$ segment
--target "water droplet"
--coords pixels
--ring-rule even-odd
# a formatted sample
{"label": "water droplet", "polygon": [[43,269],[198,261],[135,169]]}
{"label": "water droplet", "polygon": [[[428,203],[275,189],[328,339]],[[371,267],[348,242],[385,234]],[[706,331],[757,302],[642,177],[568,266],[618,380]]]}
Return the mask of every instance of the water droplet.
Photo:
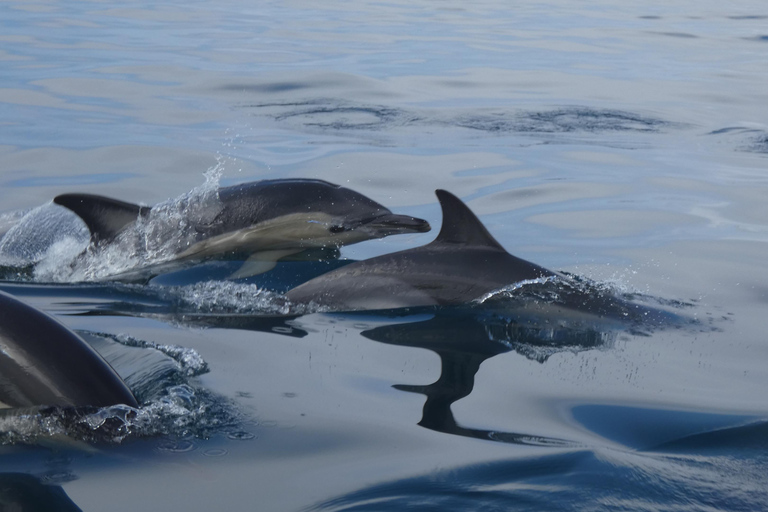
{"label": "water droplet", "polygon": [[197,448],[194,442],[190,440],[180,439],[182,440],[164,440],[159,443],[156,449],[160,452],[175,453],[181,453],[193,451]]}
{"label": "water droplet", "polygon": [[248,440],[256,438],[256,435],[246,431],[234,431],[236,432],[231,432],[226,436],[232,440]]}

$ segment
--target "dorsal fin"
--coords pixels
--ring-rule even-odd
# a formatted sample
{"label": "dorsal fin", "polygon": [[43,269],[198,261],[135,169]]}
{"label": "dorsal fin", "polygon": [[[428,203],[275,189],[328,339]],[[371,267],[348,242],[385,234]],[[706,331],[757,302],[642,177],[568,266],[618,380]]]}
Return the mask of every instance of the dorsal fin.
{"label": "dorsal fin", "polygon": [[91,241],[95,243],[111,241],[128,225],[136,221],[139,217],[148,214],[151,208],[129,203],[98,195],[74,193],[60,195],[54,198],[53,202],[71,210],[85,222],[91,233]]}
{"label": "dorsal fin", "polygon": [[436,193],[441,205],[443,217],[441,231],[433,243],[442,243],[492,247],[504,251],[505,250],[488,231],[474,213],[459,198],[447,191],[438,189]]}

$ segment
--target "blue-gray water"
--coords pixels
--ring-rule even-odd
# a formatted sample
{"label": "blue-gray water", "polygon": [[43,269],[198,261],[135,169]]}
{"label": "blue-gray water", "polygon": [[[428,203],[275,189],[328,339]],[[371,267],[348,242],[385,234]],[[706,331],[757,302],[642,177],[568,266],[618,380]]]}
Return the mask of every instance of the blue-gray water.
{"label": "blue-gray water", "polygon": [[[97,414],[67,442],[45,434],[50,424],[2,421],[0,499],[41,510],[106,510],[762,510],[768,498],[766,327],[768,232],[768,10],[762,2],[478,2],[222,2],[5,2],[0,5],[0,216],[1,288],[50,313],[110,355],[146,404],[122,431],[119,410]],[[313,314],[284,319],[279,295],[263,294],[255,284],[219,282],[216,266],[144,285],[78,281],[104,277],[124,262],[109,260],[89,275],[66,264],[85,239],[81,225],[48,203],[59,192],[90,192],[153,205],[205,187],[205,173],[226,185],[265,178],[314,177],[349,186],[394,209],[441,224],[434,188],[446,188],[466,200],[503,246],[518,256],[636,294],[693,322],[662,328],[629,329],[612,326],[530,325],[486,309],[411,312],[404,315]],[[434,233],[393,237],[344,248],[343,257],[358,259],[421,245],[434,238]],[[87,430],[106,415],[117,429],[99,440]]]}

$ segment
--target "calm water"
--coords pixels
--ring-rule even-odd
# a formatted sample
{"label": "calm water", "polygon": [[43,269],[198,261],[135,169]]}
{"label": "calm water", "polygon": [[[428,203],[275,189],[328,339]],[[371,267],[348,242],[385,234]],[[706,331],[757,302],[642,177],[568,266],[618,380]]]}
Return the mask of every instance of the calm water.
{"label": "calm water", "polygon": [[[48,312],[82,334],[111,360],[145,404],[134,418],[119,410],[102,411],[76,429],[57,415],[1,421],[0,503],[25,503],[29,510],[111,510],[761,510],[768,499],[768,385],[766,327],[768,232],[768,10],[762,2],[541,3],[377,2],[223,2],[0,2],[0,234],[1,288]],[[693,321],[667,328],[600,325],[583,328],[549,318],[535,329],[520,327],[522,319],[482,307],[372,314],[312,314],[284,317],[279,294],[264,293],[252,282],[225,282],[217,265],[139,285],[82,281],[67,263],[88,237],[74,218],[49,203],[59,192],[90,192],[153,205],[205,187],[207,173],[224,185],[266,178],[315,177],[352,187],[391,208],[441,224],[434,188],[445,188],[464,198],[508,251],[550,268],[566,270],[635,294]],[[359,259],[428,243],[435,232],[372,241],[343,249],[344,258]],[[71,433],[69,442],[46,434],[47,420]],[[299,271],[287,265],[275,279],[277,289]]]}

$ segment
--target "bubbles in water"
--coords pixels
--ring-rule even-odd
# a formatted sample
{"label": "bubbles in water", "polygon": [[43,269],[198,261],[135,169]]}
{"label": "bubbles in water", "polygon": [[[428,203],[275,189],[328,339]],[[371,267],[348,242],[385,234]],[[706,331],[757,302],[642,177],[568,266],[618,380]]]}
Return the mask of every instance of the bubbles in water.
{"label": "bubbles in water", "polygon": [[199,311],[211,313],[271,313],[284,315],[290,312],[289,302],[282,295],[260,288],[254,284],[248,284],[225,281],[209,281],[187,286],[166,288],[162,293],[173,295],[180,305]]}
{"label": "bubbles in water", "polygon": [[475,300],[476,303],[482,304],[491,299],[505,296],[510,297],[514,295],[521,290],[525,289],[532,288],[532,285],[541,285],[558,280],[558,276],[552,276],[535,279],[523,280],[490,292],[489,292]]}

